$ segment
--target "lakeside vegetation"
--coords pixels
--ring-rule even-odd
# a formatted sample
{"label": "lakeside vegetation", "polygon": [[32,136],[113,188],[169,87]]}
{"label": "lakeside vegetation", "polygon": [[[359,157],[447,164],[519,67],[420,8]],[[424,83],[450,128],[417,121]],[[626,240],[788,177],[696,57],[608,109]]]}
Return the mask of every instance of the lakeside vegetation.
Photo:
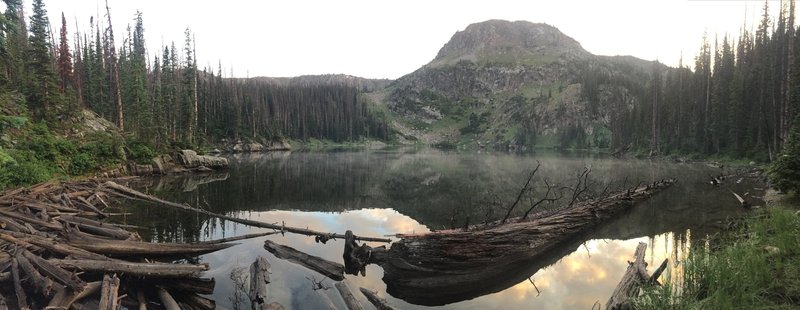
{"label": "lakeside vegetation", "polygon": [[723,233],[710,242],[693,245],[686,258],[681,261],[678,279],[667,278],[661,286],[655,286],[648,289],[634,302],[636,309],[795,309],[800,302],[800,212],[796,208],[797,202],[793,201],[771,206],[744,222],[740,228]]}

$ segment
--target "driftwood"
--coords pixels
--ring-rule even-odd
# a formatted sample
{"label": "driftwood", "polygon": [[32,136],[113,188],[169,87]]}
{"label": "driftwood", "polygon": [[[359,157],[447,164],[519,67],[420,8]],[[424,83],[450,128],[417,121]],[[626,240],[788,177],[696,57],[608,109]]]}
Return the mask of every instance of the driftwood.
{"label": "driftwood", "polygon": [[356,298],[348,286],[345,282],[338,282],[334,284],[337,290],[338,290],[346,305],[349,310],[363,310],[363,306],[361,304]]}
{"label": "driftwood", "polygon": [[120,283],[119,279],[116,275],[110,276],[106,274],[103,279],[102,284],[101,292],[101,296],[99,304],[99,309],[104,310],[114,310],[118,309],[118,291]]}
{"label": "driftwood", "polygon": [[160,300],[165,309],[170,310],[182,310],[176,301],[168,291],[163,288],[157,286],[156,290]]}
{"label": "driftwood", "polygon": [[360,290],[375,307],[379,310],[396,310],[396,308],[392,306],[384,299],[380,297],[374,292],[365,288],[361,287]]}
{"label": "driftwood", "polygon": [[[255,237],[251,235],[229,238],[203,243],[187,244],[142,242],[137,232],[126,230],[135,226],[108,223],[101,219],[114,214],[105,212],[115,200],[108,199],[119,195],[109,195],[100,183],[84,181],[64,184],[48,183],[7,191],[0,195],[0,246],[9,252],[0,251],[0,281],[14,288],[16,309],[30,309],[29,303],[36,308],[65,309],[96,309],[102,299],[101,308],[135,308],[148,305],[145,296],[159,296],[156,287],[162,287],[179,297],[179,301],[191,309],[214,309],[214,302],[196,294],[213,294],[214,280],[199,278],[209,267],[204,264],[196,265],[181,263],[154,263],[143,259],[150,257],[167,258],[192,256],[215,251],[233,246],[229,241]],[[119,275],[115,277],[106,276],[105,288],[98,277],[113,274]],[[143,289],[129,290],[129,285]]]}
{"label": "driftwood", "polygon": [[338,263],[332,262],[316,256],[310,255],[287,246],[277,244],[269,240],[265,240],[264,248],[278,258],[287,260],[300,265],[317,272],[335,281],[340,281],[344,280],[344,266]]}
{"label": "driftwood", "polygon": [[630,309],[633,307],[627,301],[632,298],[638,296],[640,288],[646,285],[654,284],[659,276],[665,269],[667,265],[667,260],[665,260],[658,269],[654,272],[652,276],[646,272],[647,264],[644,260],[645,252],[648,244],[640,242],[637,247],[634,254],[635,260],[629,264],[622,278],[613,292],[612,295],[606,304],[606,309],[613,310]]}
{"label": "driftwood", "polygon": [[190,255],[198,255],[213,252],[236,245],[229,243],[205,244],[160,243],[150,243],[137,241],[115,240],[102,239],[79,233],[73,233],[68,236],[69,245],[96,253],[103,254],[121,256],[167,256]]}
{"label": "driftwood", "polygon": [[[304,228],[293,227],[251,220],[243,219],[216,213],[182,204],[173,203],[132,189],[110,181],[103,183],[103,186],[113,190],[112,193],[119,194],[125,197],[132,197],[144,201],[155,203],[161,205],[180,209],[199,213],[218,218],[250,226],[273,229],[285,232],[314,236],[323,243],[329,239],[343,239],[345,236],[341,234],[320,232]],[[384,238],[355,236],[356,240],[389,243],[392,239]]]}
{"label": "driftwood", "polygon": [[269,271],[270,265],[264,256],[259,256],[252,264],[250,268],[250,292],[249,296],[251,301],[251,309],[267,309],[267,286],[270,282],[270,273]]}
{"label": "driftwood", "polygon": [[149,263],[137,263],[119,260],[104,261],[82,260],[52,259],[48,261],[55,265],[68,270],[81,271],[89,273],[118,273],[132,276],[136,276],[156,278],[192,278],[197,277],[209,268],[207,264],[197,264],[199,265],[185,264]]}
{"label": "driftwood", "polygon": [[665,180],[641,187],[621,191],[596,199],[584,200],[559,210],[532,215],[531,220],[510,219],[504,224],[475,225],[466,230],[446,230],[414,235],[397,235],[402,239],[387,250],[365,248],[370,254],[371,260],[383,267],[387,293],[415,304],[434,306],[456,302],[500,291],[527,279],[531,274],[555,261],[561,252],[575,250],[569,247],[578,239],[596,225],[648,198],[673,184],[675,180]]}

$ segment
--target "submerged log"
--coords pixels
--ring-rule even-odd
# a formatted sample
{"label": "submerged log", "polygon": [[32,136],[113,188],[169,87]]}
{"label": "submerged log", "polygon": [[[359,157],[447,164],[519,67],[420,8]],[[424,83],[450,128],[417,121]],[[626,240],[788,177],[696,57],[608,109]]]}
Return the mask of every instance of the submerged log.
{"label": "submerged log", "polygon": [[362,287],[361,286],[360,290],[375,307],[379,310],[396,310],[398,309],[392,306],[384,299],[380,297],[374,292]]}
{"label": "submerged log", "polygon": [[157,286],[156,290],[159,297],[162,303],[162,304],[166,310],[182,310],[176,301],[168,291],[163,288]]}
{"label": "submerged log", "polygon": [[332,262],[316,256],[310,255],[287,246],[277,244],[269,240],[265,240],[264,248],[278,258],[287,260],[300,265],[317,272],[335,281],[339,281],[344,280],[344,266],[338,263]]}
{"label": "submerged log", "polygon": [[270,265],[264,256],[259,256],[252,264],[250,268],[250,292],[249,296],[251,300],[251,309],[267,309],[267,286],[270,282],[270,273],[269,271]]}
{"label": "submerged log", "polygon": [[349,310],[363,310],[363,306],[361,304],[356,298],[346,283],[342,281],[335,283],[335,287],[339,292],[345,303],[345,304]]}
{"label": "submerged log", "polygon": [[467,230],[447,230],[415,235],[400,235],[402,240],[394,243],[386,253],[373,249],[372,258],[384,268],[384,280],[389,294],[415,304],[434,306],[446,304],[500,291],[524,280],[537,270],[554,262],[563,255],[573,251],[580,243],[581,236],[598,224],[644,200],[673,184],[675,180],[667,180],[630,190],[621,191],[600,199],[583,201],[572,206],[549,213],[545,213],[524,221],[511,219],[503,225],[473,227]]}

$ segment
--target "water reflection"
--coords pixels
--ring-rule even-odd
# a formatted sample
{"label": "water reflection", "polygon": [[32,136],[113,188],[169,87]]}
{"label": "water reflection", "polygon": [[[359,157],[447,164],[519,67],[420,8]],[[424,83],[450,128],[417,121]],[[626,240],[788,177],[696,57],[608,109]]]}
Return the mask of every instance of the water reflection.
{"label": "water reflection", "polygon": [[[558,154],[527,156],[503,154],[452,154],[435,151],[378,151],[323,153],[274,153],[267,155],[238,155],[231,158],[232,170],[226,175],[190,181],[183,179],[156,179],[138,188],[175,201],[181,201],[217,212],[253,219],[340,233],[351,228],[356,234],[378,236],[387,234],[420,232],[463,224],[468,216],[474,220],[487,216],[485,198],[489,192],[509,201],[538,159],[543,164],[537,177],[565,183],[587,165],[600,184],[649,182],[675,176],[681,181],[674,187],[591,232],[559,248],[549,257],[524,266],[525,271],[510,274],[501,287],[459,298],[467,300],[443,306],[451,309],[522,308],[591,308],[596,301],[604,304],[623,272],[638,241],[649,241],[648,261],[657,266],[664,257],[681,258],[689,242],[689,230],[696,236],[703,236],[744,213],[727,189],[706,185],[707,173],[718,173],[718,169],[698,164],[691,165],[562,155]],[[218,284],[213,297],[221,307],[228,307],[233,285],[227,276],[234,267],[248,265],[259,255],[266,255],[273,267],[271,291],[275,300],[288,308],[305,309],[345,306],[335,290],[311,290],[310,271],[290,263],[276,259],[262,248],[264,238],[257,238],[226,250],[200,257],[213,268],[206,275],[215,277]],[[197,241],[265,231],[186,212],[133,204],[127,222],[148,227],[142,234],[146,238],[162,241]],[[343,243],[340,239],[324,245],[314,243],[313,238],[290,235],[265,237],[305,252],[340,262]],[[382,269],[369,265],[366,277],[350,277],[346,280],[354,290],[361,286],[378,291],[400,308],[424,308],[387,295]],[[756,194],[751,183],[730,184],[734,192]],[[542,292],[538,297],[530,278]]]}

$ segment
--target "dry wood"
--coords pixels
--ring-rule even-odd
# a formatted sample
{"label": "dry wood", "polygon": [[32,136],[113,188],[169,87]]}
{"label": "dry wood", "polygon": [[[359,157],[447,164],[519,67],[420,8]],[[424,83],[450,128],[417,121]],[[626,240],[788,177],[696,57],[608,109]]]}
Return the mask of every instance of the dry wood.
{"label": "dry wood", "polygon": [[28,248],[33,247],[45,249],[62,255],[76,258],[80,258],[98,260],[109,260],[107,257],[78,248],[56,242],[56,241],[32,235],[0,230],[0,240],[6,241]]}
{"label": "dry wood", "polygon": [[653,285],[658,284],[658,279],[665,269],[667,268],[668,264],[668,259],[664,259],[664,260],[661,265],[657,268],[649,278],[647,282],[649,285]]}
{"label": "dry wood", "polygon": [[[644,260],[645,252],[648,244],[640,242],[637,247],[634,254],[635,261],[629,263],[625,273],[612,294],[606,305],[606,309],[612,310],[625,309],[630,309],[633,307],[627,302],[632,298],[638,296],[639,289],[651,279],[646,270],[647,264]],[[667,266],[663,262],[662,265]]]}
{"label": "dry wood", "polygon": [[24,291],[21,284],[21,280],[18,261],[13,258],[11,267],[14,286],[16,297],[17,302],[20,309],[30,309],[27,302],[27,296]]}
{"label": "dry wood", "polygon": [[99,309],[104,310],[118,310],[118,291],[120,284],[120,279],[115,275],[110,276],[107,274],[103,277],[101,292],[101,296],[99,304]]}
{"label": "dry wood", "polygon": [[275,234],[280,233],[279,231],[273,231],[269,232],[263,233],[248,234],[239,236],[223,238],[214,240],[199,242],[196,244],[214,244],[225,243],[229,242],[249,239],[267,236]]}
{"label": "dry wood", "polygon": [[38,270],[62,284],[63,284],[75,291],[82,291],[86,283],[72,273],[68,272],[60,267],[54,265],[38,256],[23,250],[22,256],[28,259]]}
{"label": "dry wood", "polygon": [[181,302],[187,305],[189,309],[198,310],[212,310],[216,309],[216,305],[215,301],[204,297],[202,297],[196,294],[187,294],[178,294],[177,297]]}
{"label": "dry wood", "polygon": [[42,276],[41,273],[36,270],[27,258],[22,255],[18,254],[15,258],[22,272],[27,275],[27,283],[36,288],[41,295],[47,296],[51,296],[53,293],[55,283],[49,278]]}
{"label": "dry wood", "polygon": [[133,238],[138,239],[133,237],[135,234],[115,226],[97,221],[76,216],[70,215],[61,215],[56,219],[62,222],[71,224],[76,226],[82,230],[88,232],[102,236],[114,238],[114,239],[125,240]]}
{"label": "dry wood", "polygon": [[342,281],[335,283],[335,287],[339,292],[344,301],[345,304],[349,310],[363,310],[363,306],[361,304],[356,298],[346,283]]}
{"label": "dry wood", "polygon": [[72,233],[68,236],[69,240],[69,245],[96,253],[121,256],[167,256],[190,255],[198,255],[212,252],[231,247],[237,244],[192,244],[170,243],[151,243],[138,241],[116,240],[110,240],[92,237],[85,234]]}
{"label": "dry wood", "polygon": [[375,307],[379,310],[396,310],[396,308],[392,306],[384,299],[380,297],[374,292],[365,288],[361,287],[360,290]]}
{"label": "dry wood", "polygon": [[180,306],[178,304],[168,291],[163,288],[159,287],[156,288],[159,297],[162,303],[162,304],[166,310],[181,310]]}
{"label": "dry wood", "polygon": [[97,294],[100,290],[102,286],[102,281],[96,281],[87,283],[83,290],[74,295],[69,298],[64,306],[65,308],[69,309],[71,305],[80,301],[90,296]]}
{"label": "dry wood", "polygon": [[266,309],[268,296],[267,286],[270,282],[270,270],[269,272],[270,265],[266,258],[260,255],[252,264],[250,268],[250,292],[249,296],[251,301],[251,309]]}
{"label": "dry wood", "polygon": [[340,264],[326,260],[316,256],[310,255],[287,246],[276,244],[270,240],[266,240],[264,246],[266,250],[273,254],[278,258],[287,260],[300,265],[317,272],[335,281],[340,281],[344,279],[344,266]]}
{"label": "dry wood", "polygon": [[136,276],[158,278],[190,278],[199,277],[201,273],[208,270],[208,264],[177,264],[155,263],[138,263],[119,260],[107,260],[103,261],[95,260],[79,260],[57,259],[52,259],[48,261],[59,267],[70,270],[81,271],[92,273],[114,273],[125,274],[131,276]]}
{"label": "dry wood", "polygon": [[14,212],[7,211],[0,208],[0,214],[8,217],[35,225],[52,230],[58,230],[62,229],[62,226],[56,223],[47,222],[27,216]]}
{"label": "dry wood", "polygon": [[134,282],[136,287],[151,287],[158,286],[174,292],[194,292],[200,294],[212,294],[215,287],[215,282],[214,278],[184,278],[179,281],[175,281],[174,279],[169,279],[158,278],[154,279],[148,279]]}
{"label": "dry wood", "polygon": [[[279,230],[282,232],[287,232],[301,234],[311,236],[318,236],[324,238],[338,238],[343,239],[345,236],[341,234],[320,232],[304,228],[300,228],[274,224],[238,218],[220,214],[197,208],[192,207],[188,205],[171,202],[149,195],[118,184],[111,181],[107,181],[102,185],[113,190],[112,193],[117,194],[121,194],[127,197],[132,197],[136,199],[156,203],[162,205],[203,214],[250,226]],[[384,242],[388,243],[392,240],[387,238],[365,237],[356,236],[355,239],[363,241]]]}

